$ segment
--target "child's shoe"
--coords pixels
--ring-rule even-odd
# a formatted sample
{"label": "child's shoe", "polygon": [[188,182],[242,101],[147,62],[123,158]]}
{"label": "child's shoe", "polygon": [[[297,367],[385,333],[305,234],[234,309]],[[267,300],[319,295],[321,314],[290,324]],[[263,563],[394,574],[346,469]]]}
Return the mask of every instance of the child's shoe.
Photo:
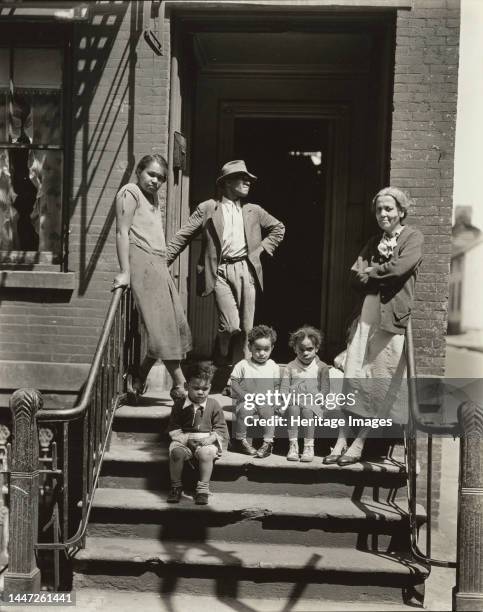
{"label": "child's shoe", "polygon": [[196,505],[208,505],[208,497],[209,497],[208,493],[202,492],[196,492],[195,495],[194,500]]}
{"label": "child's shoe", "polygon": [[254,456],[258,453],[256,450],[246,438],[242,440],[234,440],[232,447],[234,451],[243,454],[250,456]]}
{"label": "child's shoe", "polygon": [[271,442],[264,441],[261,447],[257,451],[255,456],[258,458],[265,458],[272,454],[273,443]]}
{"label": "child's shoe", "polygon": [[172,487],[166,501],[168,502],[166,503],[179,503],[182,495],[182,487]]}
{"label": "child's shoe", "polygon": [[312,462],[314,458],[314,449],[313,445],[304,445],[304,449],[300,459],[301,462]]}
{"label": "child's shoe", "polygon": [[291,441],[290,444],[288,453],[286,457],[288,461],[299,461],[299,451],[298,442],[296,441]]}

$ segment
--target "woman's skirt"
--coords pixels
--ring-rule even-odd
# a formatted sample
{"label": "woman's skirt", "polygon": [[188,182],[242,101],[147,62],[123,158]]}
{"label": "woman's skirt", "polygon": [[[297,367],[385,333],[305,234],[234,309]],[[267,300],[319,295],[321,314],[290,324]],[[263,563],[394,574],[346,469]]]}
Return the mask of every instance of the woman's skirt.
{"label": "woman's skirt", "polygon": [[347,410],[359,416],[369,418],[390,418],[396,423],[403,424],[408,422],[408,401],[406,375],[406,360],[404,348],[405,336],[384,331],[380,327],[380,295],[366,295],[362,310],[353,338],[349,342],[344,370],[344,393],[355,393],[355,405]]}
{"label": "woman's skirt", "polygon": [[129,256],[131,275],[131,289],[143,324],[147,334],[147,356],[154,359],[169,360],[179,360],[184,358],[186,354],[191,348],[191,334],[178,293],[167,267],[165,258],[159,255],[148,253],[134,244],[130,244]]}

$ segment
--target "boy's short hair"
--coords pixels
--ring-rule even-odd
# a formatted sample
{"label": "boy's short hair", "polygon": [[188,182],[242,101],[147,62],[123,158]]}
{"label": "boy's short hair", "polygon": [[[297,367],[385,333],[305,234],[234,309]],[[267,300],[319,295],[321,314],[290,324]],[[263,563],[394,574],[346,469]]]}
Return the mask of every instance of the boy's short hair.
{"label": "boy's short hair", "polygon": [[262,324],[255,327],[249,331],[248,336],[248,341],[249,345],[250,345],[257,340],[263,338],[268,338],[273,346],[277,339],[277,335],[275,330],[272,327]]}
{"label": "boy's short hair", "polygon": [[214,366],[209,362],[196,362],[188,365],[185,369],[185,374],[187,383],[195,379],[198,379],[207,383],[211,384],[214,376],[215,370]]}
{"label": "boy's short hair", "polygon": [[291,348],[295,349],[299,342],[303,341],[305,338],[309,338],[318,348],[321,346],[323,340],[323,336],[322,332],[318,329],[312,326],[308,325],[304,325],[299,328],[290,334],[289,339],[289,345]]}

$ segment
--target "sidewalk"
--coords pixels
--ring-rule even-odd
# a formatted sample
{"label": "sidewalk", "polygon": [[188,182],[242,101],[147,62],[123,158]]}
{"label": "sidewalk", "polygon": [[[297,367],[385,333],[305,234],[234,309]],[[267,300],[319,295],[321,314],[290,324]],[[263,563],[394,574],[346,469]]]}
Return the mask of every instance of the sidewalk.
{"label": "sidewalk", "polygon": [[483,330],[471,330],[461,334],[451,335],[446,336],[447,345],[452,347],[463,348],[480,352],[483,352]]}

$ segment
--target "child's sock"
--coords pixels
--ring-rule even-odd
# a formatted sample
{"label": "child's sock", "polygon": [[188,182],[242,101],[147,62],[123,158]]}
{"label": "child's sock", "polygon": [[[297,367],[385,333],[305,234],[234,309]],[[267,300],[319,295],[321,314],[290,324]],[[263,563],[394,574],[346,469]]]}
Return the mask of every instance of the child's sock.
{"label": "child's sock", "polygon": [[171,481],[171,486],[174,488],[181,488],[182,486],[182,481],[180,480],[175,480]]}
{"label": "child's sock", "polygon": [[305,448],[309,446],[313,447],[314,445],[314,439],[312,438],[305,438],[304,441],[304,448]]}
{"label": "child's sock", "polygon": [[263,441],[269,443],[273,443],[274,439],[272,438],[265,437],[264,436]]}
{"label": "child's sock", "polygon": [[198,480],[196,487],[196,492],[199,493],[209,493],[209,482],[199,481]]}

